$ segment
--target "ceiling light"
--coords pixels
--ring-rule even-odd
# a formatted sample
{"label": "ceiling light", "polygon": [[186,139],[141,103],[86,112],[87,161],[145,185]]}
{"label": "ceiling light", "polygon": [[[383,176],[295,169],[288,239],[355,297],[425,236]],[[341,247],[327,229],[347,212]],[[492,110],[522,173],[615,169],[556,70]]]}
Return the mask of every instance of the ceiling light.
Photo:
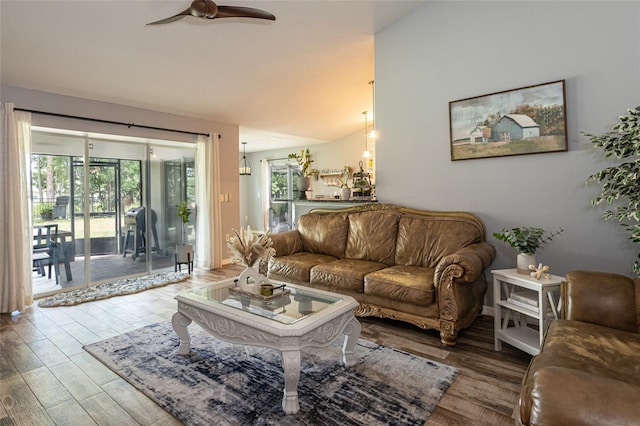
{"label": "ceiling light", "polygon": [[241,160],[240,159],[239,174],[242,176],[247,176],[252,174],[250,164],[246,157],[246,142],[242,142],[243,148],[243,156]]}

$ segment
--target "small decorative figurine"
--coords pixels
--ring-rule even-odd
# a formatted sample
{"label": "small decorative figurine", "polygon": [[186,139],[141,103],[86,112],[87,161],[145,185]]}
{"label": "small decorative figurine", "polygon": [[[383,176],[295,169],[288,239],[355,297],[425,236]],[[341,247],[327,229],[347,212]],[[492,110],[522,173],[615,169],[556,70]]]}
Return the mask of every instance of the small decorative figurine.
{"label": "small decorative figurine", "polygon": [[544,267],[542,263],[538,263],[540,264],[536,267],[535,265],[530,265],[529,268],[532,272],[531,271],[530,276],[536,278],[538,281],[542,278],[546,279],[550,279],[552,275],[547,272],[550,270],[550,267],[546,265]]}

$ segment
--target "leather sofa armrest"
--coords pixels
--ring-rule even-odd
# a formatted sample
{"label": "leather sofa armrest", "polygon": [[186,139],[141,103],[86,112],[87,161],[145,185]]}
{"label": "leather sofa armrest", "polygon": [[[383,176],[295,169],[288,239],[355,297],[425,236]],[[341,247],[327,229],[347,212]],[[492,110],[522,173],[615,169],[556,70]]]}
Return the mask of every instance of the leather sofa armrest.
{"label": "leather sofa armrest", "polygon": [[640,414],[640,386],[606,377],[594,375],[585,371],[555,366],[548,366],[536,371],[531,381],[521,389],[519,420],[523,425],[597,425],[614,424],[618,425],[637,424]]}
{"label": "leather sofa armrest", "polygon": [[436,266],[434,276],[434,286],[436,290],[437,298],[439,327],[441,334],[441,342],[446,345],[455,345],[459,320],[468,321],[479,311],[478,299],[482,298],[486,289],[486,280],[483,273],[484,269],[489,266],[495,257],[495,248],[488,243],[483,242],[470,245],[442,258]]}
{"label": "leather sofa armrest", "polygon": [[561,284],[562,314],[564,319],[586,322],[627,331],[638,332],[636,313],[634,283],[631,278],[617,274],[603,272],[585,271],[572,271],[567,274],[567,280]]}
{"label": "leather sofa armrest", "polygon": [[459,250],[452,254],[446,256],[436,265],[434,280],[434,284],[437,288],[442,282],[446,281],[446,276],[452,273],[453,277],[465,282],[472,282],[476,280],[491,263],[495,259],[496,253],[494,247],[485,242],[470,245]]}
{"label": "leather sofa armrest", "polygon": [[273,242],[273,247],[275,250],[275,256],[277,257],[291,255],[295,253],[303,251],[303,245],[301,237],[298,230],[291,230],[285,232],[274,234],[270,234],[269,236]]}

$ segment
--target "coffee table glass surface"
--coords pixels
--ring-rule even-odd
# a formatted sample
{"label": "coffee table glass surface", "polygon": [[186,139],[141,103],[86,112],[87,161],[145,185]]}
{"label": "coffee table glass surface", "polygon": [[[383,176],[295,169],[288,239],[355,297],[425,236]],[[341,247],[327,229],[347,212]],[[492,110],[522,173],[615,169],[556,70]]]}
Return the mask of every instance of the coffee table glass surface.
{"label": "coffee table glass surface", "polygon": [[218,282],[206,287],[182,291],[175,297],[178,302],[178,311],[172,316],[172,325],[180,339],[179,354],[186,355],[190,354],[190,340],[188,326],[193,321],[213,336],[234,344],[265,346],[281,351],[285,382],[282,405],[285,414],[295,414],[299,409],[297,388],[300,374],[301,359],[300,350],[305,347],[320,347],[328,345],[340,336],[345,335],[342,347],[344,366],[351,366],[355,364],[354,350],[362,328],[354,315],[359,303],[350,296],[294,285],[275,281],[261,284],[274,291],[274,296],[264,296],[251,293],[235,286],[240,277]]}
{"label": "coffee table glass surface", "polygon": [[[297,287],[288,285],[284,288],[289,292],[282,296],[276,295],[268,301],[236,293],[229,292],[236,285],[232,279],[227,282],[222,282],[216,285],[189,290],[188,295],[205,303],[212,303],[221,304],[271,320],[284,324],[293,324],[311,315],[341,302],[343,298]],[[274,282],[277,287],[285,283]]]}

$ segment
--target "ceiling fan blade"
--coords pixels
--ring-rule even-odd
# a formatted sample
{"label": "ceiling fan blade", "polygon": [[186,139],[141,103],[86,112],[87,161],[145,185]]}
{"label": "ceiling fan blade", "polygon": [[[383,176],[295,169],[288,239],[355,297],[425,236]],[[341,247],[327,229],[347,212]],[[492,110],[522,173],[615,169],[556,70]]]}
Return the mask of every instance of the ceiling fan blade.
{"label": "ceiling fan blade", "polygon": [[153,25],[164,24],[174,22],[181,19],[185,16],[190,16],[191,14],[191,8],[189,8],[178,14],[171,17],[156,21],[146,24],[147,25]]}
{"label": "ceiling fan blade", "polygon": [[272,14],[262,10],[253,8],[236,6],[218,6],[218,10],[215,16],[209,19],[222,18],[232,18],[237,17],[254,18],[270,20],[275,21],[276,17]]}

